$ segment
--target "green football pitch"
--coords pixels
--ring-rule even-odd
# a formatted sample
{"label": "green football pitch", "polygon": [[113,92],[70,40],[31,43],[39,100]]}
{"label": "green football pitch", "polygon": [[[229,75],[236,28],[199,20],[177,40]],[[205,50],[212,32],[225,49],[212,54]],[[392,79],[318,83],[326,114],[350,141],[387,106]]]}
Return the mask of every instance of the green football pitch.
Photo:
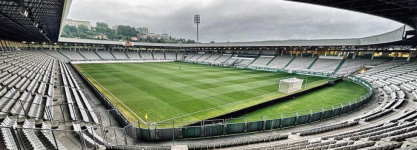
{"label": "green football pitch", "polygon": [[[139,118],[145,121],[162,123],[165,122],[196,122],[228,113],[257,104],[281,97],[286,96],[286,94],[278,92],[278,84],[281,79],[293,77],[307,80],[307,87],[303,86],[303,90],[315,87],[327,83],[330,79],[320,77],[290,74],[279,72],[275,72],[261,71],[249,69],[239,69],[227,67],[216,67],[204,65],[178,62],[171,63],[124,63],[102,64],[81,64],[75,65],[82,74],[122,111],[125,116],[134,120]],[[311,108],[316,108],[325,106],[329,103],[319,103],[312,101],[308,101],[309,105],[303,105],[296,108],[305,110]],[[323,96],[336,93],[324,93],[317,96]],[[290,111],[283,107],[281,111]],[[330,101],[339,102],[331,99],[325,99]],[[361,86],[351,84],[356,88]],[[147,113],[148,120],[144,119]]]}

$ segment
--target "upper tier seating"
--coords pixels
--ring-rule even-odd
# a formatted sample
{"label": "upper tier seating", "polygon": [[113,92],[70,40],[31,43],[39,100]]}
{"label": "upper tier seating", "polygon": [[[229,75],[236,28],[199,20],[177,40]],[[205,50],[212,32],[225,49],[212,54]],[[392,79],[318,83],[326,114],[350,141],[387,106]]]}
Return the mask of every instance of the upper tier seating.
{"label": "upper tier seating", "polygon": [[278,56],[273,60],[272,60],[268,66],[270,68],[276,68],[281,69],[285,67],[294,57],[292,56]]}
{"label": "upper tier seating", "polygon": [[237,57],[238,61],[237,60],[235,66],[244,67],[246,67],[252,63],[255,59],[251,58],[241,58]]}
{"label": "upper tier seating", "polygon": [[100,50],[95,52],[103,59],[107,60],[112,59],[110,60],[115,59],[110,52],[106,51],[102,51]]}
{"label": "upper tier seating", "polygon": [[[206,54],[202,54],[198,53],[194,55],[187,60],[192,61],[197,61],[198,59],[204,55]],[[188,57],[187,56],[187,58],[188,58]]]}
{"label": "upper tier seating", "polygon": [[373,66],[378,65],[386,60],[380,59],[363,59],[358,58],[354,59],[346,59],[342,66],[341,67],[336,74],[341,75],[349,74],[356,71],[362,67],[365,66]]}
{"label": "upper tier seating", "polygon": [[154,59],[151,52],[148,52],[140,51],[140,56],[141,54],[142,59],[149,60],[153,60]]}
{"label": "upper tier seating", "polygon": [[275,58],[272,56],[260,56],[259,58],[250,65],[248,66],[249,68],[256,67],[266,67],[267,63],[268,63],[273,59]]}
{"label": "upper tier seating", "polygon": [[164,52],[153,52],[154,59],[157,60],[165,60],[165,56]]}
{"label": "upper tier seating", "polygon": [[176,57],[176,53],[170,52],[165,52],[165,58],[168,60],[176,60],[177,58]]}
{"label": "upper tier seating", "polygon": [[101,60],[96,54],[94,51],[90,50],[91,51],[82,50],[78,52],[86,58],[86,59],[91,60]]}
{"label": "upper tier seating", "polygon": [[285,68],[287,69],[298,70],[307,69],[316,58],[314,57],[297,57]]}
{"label": "upper tier seating", "polygon": [[305,70],[303,69],[305,71],[311,71],[325,73],[333,73],[342,60],[340,59],[318,59],[310,69]]}
{"label": "upper tier seating", "polygon": [[181,52],[178,52],[177,55],[177,60],[183,60],[185,53]]}
{"label": "upper tier seating", "polygon": [[116,50],[111,52],[116,59],[130,59],[126,56],[125,52],[120,51]]}
{"label": "upper tier seating", "polygon": [[56,58],[65,61],[63,60],[67,60],[68,59],[57,51],[55,50],[42,50],[40,51],[46,53],[46,54]]}
{"label": "upper tier seating", "polygon": [[130,60],[141,60],[142,59],[139,54],[138,52],[134,51],[127,51],[126,53]]}
{"label": "upper tier seating", "polygon": [[205,62],[207,58],[208,59],[210,56],[214,55],[212,54],[207,53],[205,54],[196,60],[199,61]]}
{"label": "upper tier seating", "polygon": [[228,59],[232,57],[232,55],[230,54],[224,54],[222,55],[214,61],[213,62],[214,64],[218,64],[226,62]]}
{"label": "upper tier seating", "polygon": [[60,52],[69,58],[69,59],[74,60],[85,60],[77,51],[73,50],[61,50]]}
{"label": "upper tier seating", "polygon": [[221,55],[222,57],[222,54],[214,53],[216,54],[212,54],[211,56],[204,60],[204,62],[209,63],[214,63],[216,59],[218,59]]}
{"label": "upper tier seating", "polygon": [[417,68],[417,62],[412,62],[408,63],[403,61],[391,61],[393,62],[388,62],[377,66],[364,73],[357,75],[357,76],[362,78],[372,83],[376,86],[378,87],[382,87],[386,85],[390,85],[392,84],[397,86],[401,86],[402,84],[406,84],[410,82],[415,80],[415,78],[414,74],[416,74]]}

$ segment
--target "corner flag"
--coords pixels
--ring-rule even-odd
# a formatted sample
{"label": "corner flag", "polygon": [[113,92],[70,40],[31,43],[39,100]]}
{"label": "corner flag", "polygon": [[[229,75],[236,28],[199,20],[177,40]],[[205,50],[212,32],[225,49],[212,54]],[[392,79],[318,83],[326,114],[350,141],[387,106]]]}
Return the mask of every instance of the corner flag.
{"label": "corner flag", "polygon": [[148,116],[146,112],[145,117],[145,119],[148,120]]}

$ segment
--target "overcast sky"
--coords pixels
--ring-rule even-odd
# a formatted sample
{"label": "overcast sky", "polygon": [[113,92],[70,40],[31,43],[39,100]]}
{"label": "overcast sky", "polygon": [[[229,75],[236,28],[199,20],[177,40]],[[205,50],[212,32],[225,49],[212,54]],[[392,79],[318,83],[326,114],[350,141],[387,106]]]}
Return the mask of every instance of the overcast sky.
{"label": "overcast sky", "polygon": [[110,26],[122,24],[138,27],[148,27],[150,33],[167,33],[175,37],[190,39],[196,39],[196,27],[193,23],[193,15],[198,12],[201,16],[200,33],[200,42],[207,42],[213,41],[220,42],[233,42],[256,41],[274,40],[297,39],[318,39],[341,38],[349,38],[364,37],[384,33],[399,28],[402,24],[386,19],[364,14],[343,10],[301,3],[278,0],[73,0],[72,4],[68,17],[70,19],[90,21],[93,26],[99,21],[108,23]]}

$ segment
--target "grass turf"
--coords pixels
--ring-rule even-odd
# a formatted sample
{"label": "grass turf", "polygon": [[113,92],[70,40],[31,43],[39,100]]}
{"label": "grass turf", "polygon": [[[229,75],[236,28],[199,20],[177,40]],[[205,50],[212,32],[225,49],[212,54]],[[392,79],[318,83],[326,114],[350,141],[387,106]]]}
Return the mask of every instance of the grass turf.
{"label": "grass turf", "polygon": [[[183,63],[119,63],[117,64],[83,64],[75,65],[87,78],[91,82],[122,111],[125,116],[133,120],[137,119],[135,114],[144,120],[147,113],[149,122],[167,122],[178,121],[191,123],[214,117],[231,112],[280,97],[286,94],[277,92],[279,80],[286,78],[293,77],[308,79],[307,89],[327,83],[330,79],[319,77],[272,72],[260,71],[248,69],[240,69],[224,67],[211,67],[206,65]],[[322,106],[319,102],[299,109],[316,108]],[[124,103],[132,112],[122,105],[118,100]]]}
{"label": "grass turf", "polygon": [[[243,115],[242,118],[246,118],[250,121],[257,121],[262,119],[262,115],[266,117],[266,119],[271,119],[280,118],[282,113],[284,117],[295,116],[295,112],[299,112],[299,115],[309,114],[311,108],[313,112],[321,111],[321,107],[324,107],[324,109],[331,109],[332,104],[336,108],[340,107],[340,103],[344,103],[345,106],[348,105],[347,102],[360,97],[368,93],[367,89],[359,85],[352,82],[342,82],[335,85],[321,89],[300,97],[290,100],[286,101],[264,108],[254,112]],[[229,121],[232,122],[239,122],[239,120],[243,120],[240,117]]]}

